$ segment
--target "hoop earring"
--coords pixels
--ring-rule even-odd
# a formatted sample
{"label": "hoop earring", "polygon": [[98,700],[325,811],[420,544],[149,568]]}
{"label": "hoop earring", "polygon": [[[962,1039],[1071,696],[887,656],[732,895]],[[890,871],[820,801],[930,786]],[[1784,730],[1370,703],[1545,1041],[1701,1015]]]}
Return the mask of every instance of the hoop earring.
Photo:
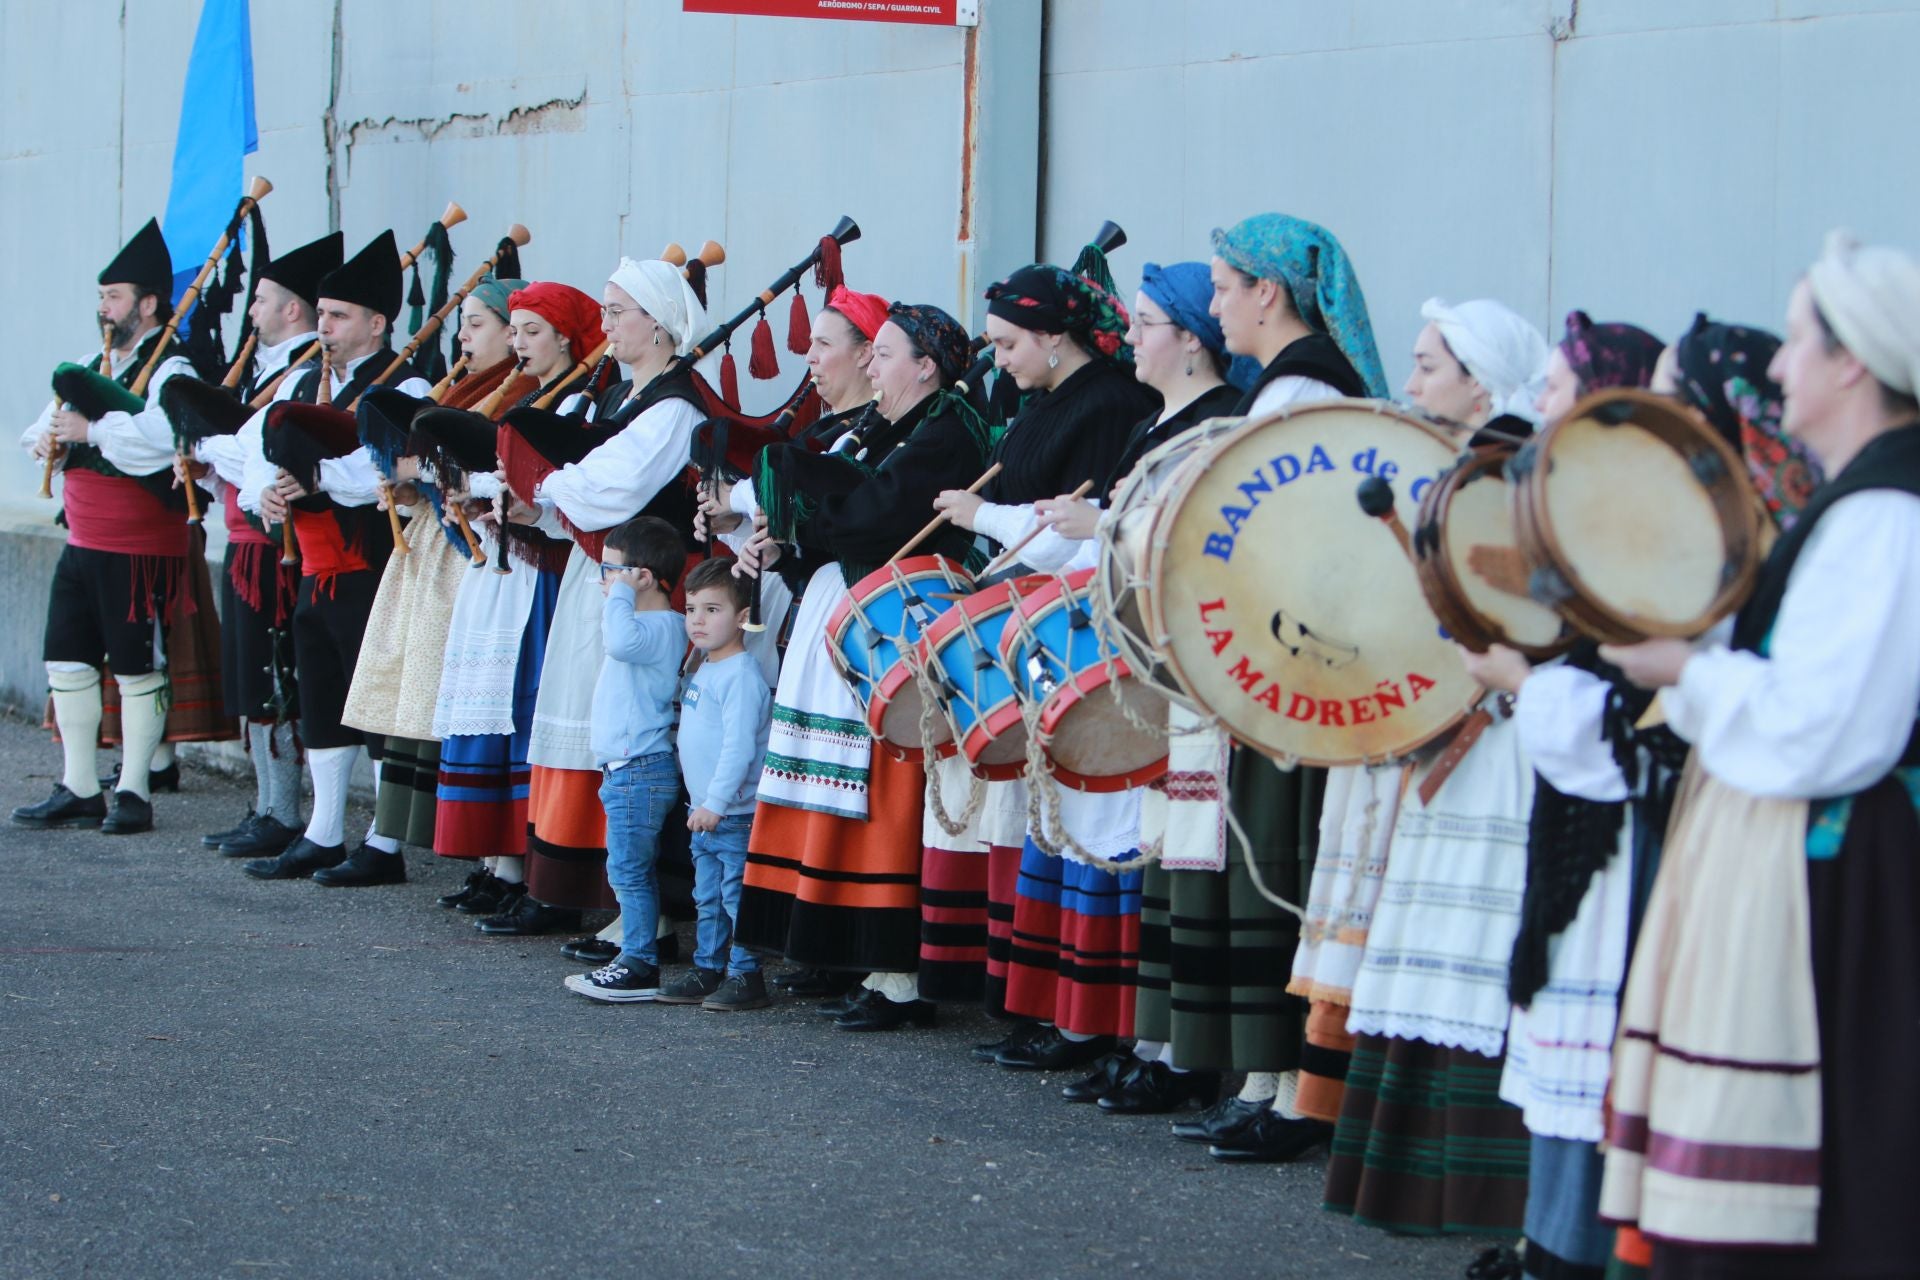
{"label": "hoop earring", "polygon": [[1059,359],[1057,351],[1050,353],[1047,361],[1047,365],[1050,370],[1059,368]]}

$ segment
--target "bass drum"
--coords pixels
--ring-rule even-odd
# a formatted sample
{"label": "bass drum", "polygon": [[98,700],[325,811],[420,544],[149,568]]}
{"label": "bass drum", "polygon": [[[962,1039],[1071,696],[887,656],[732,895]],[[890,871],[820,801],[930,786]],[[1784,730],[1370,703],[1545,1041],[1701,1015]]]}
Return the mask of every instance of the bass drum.
{"label": "bass drum", "polygon": [[[1286,765],[1341,766],[1398,758],[1433,740],[1462,720],[1481,693],[1421,592],[1416,566],[1391,529],[1363,512],[1355,495],[1361,482],[1376,476],[1392,485],[1397,516],[1410,527],[1427,489],[1456,459],[1456,449],[1444,432],[1383,402],[1333,399],[1250,420],[1220,420],[1166,447],[1187,453],[1131,540],[1145,552],[1130,592],[1147,639],[1180,691],[1236,738]],[[1112,523],[1124,533],[1126,512]]]}

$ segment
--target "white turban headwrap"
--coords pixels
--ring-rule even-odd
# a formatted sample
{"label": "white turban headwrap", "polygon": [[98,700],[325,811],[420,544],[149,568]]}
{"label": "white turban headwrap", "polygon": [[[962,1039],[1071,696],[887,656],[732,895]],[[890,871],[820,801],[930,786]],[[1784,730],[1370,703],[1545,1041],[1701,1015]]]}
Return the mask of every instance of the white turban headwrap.
{"label": "white turban headwrap", "polygon": [[679,268],[660,260],[639,261],[624,257],[608,281],[629,294],[645,311],[665,328],[674,341],[676,354],[687,355],[707,328],[707,313]]}
{"label": "white turban headwrap", "polygon": [[1886,386],[1911,397],[1920,386],[1920,262],[1905,252],[1888,247],[1863,245],[1849,231],[1837,230],[1828,234],[1823,257],[1809,269],[1808,279],[1814,301],[1837,339]]}
{"label": "white turban headwrap", "polygon": [[1451,305],[1436,297],[1423,304],[1421,316],[1436,326],[1447,345],[1471,377],[1489,394],[1493,415],[1512,414],[1537,424],[1538,420],[1534,405],[1545,380],[1550,348],[1536,327],[1505,305],[1493,300],[1474,300]]}

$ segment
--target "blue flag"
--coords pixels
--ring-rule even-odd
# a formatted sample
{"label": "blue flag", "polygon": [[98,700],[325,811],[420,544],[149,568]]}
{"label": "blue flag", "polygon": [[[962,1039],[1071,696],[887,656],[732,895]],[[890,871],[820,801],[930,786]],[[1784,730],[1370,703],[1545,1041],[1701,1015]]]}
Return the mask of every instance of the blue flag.
{"label": "blue flag", "polygon": [[243,193],[243,157],[258,150],[248,0],[205,0],[187,69],[167,207],[162,230],[175,264],[174,298],[176,302],[192,282],[209,251],[218,240]]}

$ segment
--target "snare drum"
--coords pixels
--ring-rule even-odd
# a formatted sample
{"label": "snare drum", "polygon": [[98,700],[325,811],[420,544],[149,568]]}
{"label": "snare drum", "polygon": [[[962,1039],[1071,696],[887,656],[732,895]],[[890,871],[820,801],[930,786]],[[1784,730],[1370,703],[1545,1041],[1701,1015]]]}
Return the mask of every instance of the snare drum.
{"label": "snare drum", "polygon": [[1410,524],[1431,482],[1456,460],[1456,448],[1445,432],[1384,402],[1333,399],[1254,420],[1220,419],[1165,447],[1187,453],[1157,499],[1143,509],[1145,524],[1135,539],[1145,558],[1133,572],[1133,591],[1147,640],[1180,688],[1234,737],[1286,764],[1347,765],[1398,757],[1434,739],[1462,719],[1480,693],[1421,593],[1414,564],[1390,529],[1361,511],[1355,490],[1370,475],[1389,481],[1401,519]]}
{"label": "snare drum", "polygon": [[864,710],[867,726],[874,736],[919,758],[928,746],[939,747],[949,743],[945,717],[934,716],[934,742],[922,742],[922,699],[910,656],[926,627],[953,606],[954,598],[971,591],[972,575],[941,555],[908,557],[871,573],[853,585],[828,620],[827,643],[833,659]]}
{"label": "snare drum", "polygon": [[1590,395],[1520,451],[1507,468],[1514,485],[1514,523],[1520,547],[1531,563],[1531,594],[1554,608],[1582,634],[1605,643],[1628,644],[1655,637],[1696,637],[1741,606],[1754,587],[1762,557],[1764,519],[1743,460],[1700,415],[1667,397],[1635,389],[1618,389]]}
{"label": "snare drum", "polygon": [[1503,445],[1475,449],[1425,490],[1413,536],[1420,585],[1430,606],[1450,636],[1473,652],[1484,653],[1495,643],[1506,645],[1538,661],[1566,651],[1577,638],[1558,613],[1528,595],[1530,567],[1518,544],[1504,467],[1515,449]]}
{"label": "snare drum", "polygon": [[920,642],[918,660],[936,675],[950,725],[949,731],[977,775],[1000,782],[1022,776],[1027,757],[1027,733],[1013,683],[1001,659],[1001,637],[1018,599],[1051,581],[1046,576],[1030,575],[998,582],[967,597],[928,624]]}
{"label": "snare drum", "polygon": [[1088,593],[1098,571],[1090,568],[1049,580],[1019,603],[1016,620],[1002,632],[1001,657],[1025,701],[1038,704],[1037,730],[1053,767],[1052,776],[1063,784],[1086,792],[1112,792],[1144,785],[1165,774],[1167,759],[1167,700],[1135,677],[1129,663],[1096,628]]}

